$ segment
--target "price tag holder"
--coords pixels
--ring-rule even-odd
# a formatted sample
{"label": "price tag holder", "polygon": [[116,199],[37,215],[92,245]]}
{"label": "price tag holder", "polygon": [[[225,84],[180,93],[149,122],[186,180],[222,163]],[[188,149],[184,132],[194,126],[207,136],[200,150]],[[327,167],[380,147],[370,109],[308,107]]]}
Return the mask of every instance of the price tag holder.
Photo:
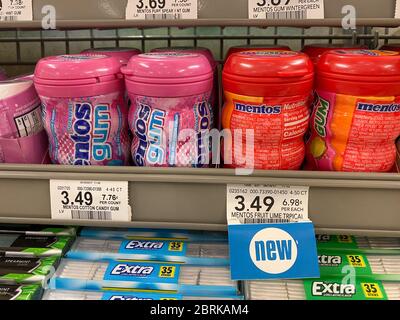
{"label": "price tag holder", "polygon": [[57,220],[84,220],[107,221],[117,221],[124,222],[132,220],[131,208],[128,203],[128,182],[114,181],[86,181],[64,180],[50,180],[50,187],[51,209],[52,219]]}
{"label": "price tag holder", "polygon": [[22,21],[32,21],[33,19],[32,0],[0,0],[0,22],[5,21],[5,22]]}
{"label": "price tag holder", "polygon": [[231,270],[232,280],[291,279],[310,278],[316,278],[320,276],[314,226],[308,218],[308,207],[309,187],[303,187],[242,185],[227,185],[227,214],[230,252]]}
{"label": "price tag holder", "polygon": [[239,224],[264,223],[278,223],[301,222],[309,221],[308,214],[308,209],[309,187],[253,185],[228,185],[227,190],[227,199],[228,225]]}
{"label": "price tag holder", "polygon": [[315,19],[324,19],[324,0],[316,0],[312,1],[300,0],[248,0],[249,19],[267,19],[284,20]]}
{"label": "price tag holder", "polygon": [[126,11],[126,20],[170,20],[193,19],[198,19],[198,5],[197,0],[128,0]]}

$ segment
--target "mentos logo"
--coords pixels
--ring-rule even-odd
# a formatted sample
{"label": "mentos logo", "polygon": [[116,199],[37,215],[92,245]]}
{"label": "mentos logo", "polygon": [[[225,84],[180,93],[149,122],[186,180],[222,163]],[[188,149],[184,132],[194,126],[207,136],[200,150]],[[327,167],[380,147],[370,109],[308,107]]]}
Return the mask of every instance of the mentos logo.
{"label": "mentos logo", "polygon": [[115,296],[111,296],[108,300],[117,301],[130,301],[128,300],[137,301],[150,301],[154,299],[150,298],[143,298],[135,296],[129,296],[117,295],[113,295]]}
{"label": "mentos logo", "polygon": [[153,109],[149,106],[145,104],[139,103],[137,118],[135,125],[135,133],[139,140],[139,144],[135,153],[134,158],[136,165],[141,166],[145,166],[147,160],[150,165],[163,164],[165,157],[165,151],[163,147],[164,141],[164,129],[166,112],[158,109]]}
{"label": "mentos logo", "polygon": [[159,250],[163,248],[164,244],[163,242],[147,241],[142,241],[134,240],[128,242],[125,247],[126,249],[137,250]]}
{"label": "mentos logo", "polygon": [[150,266],[133,265],[125,264],[117,264],[110,273],[112,275],[125,276],[146,277],[152,274],[154,270],[154,268]]}
{"label": "mentos logo", "polygon": [[201,102],[195,105],[195,112],[196,112],[199,125],[199,131],[198,129],[197,139],[198,157],[197,162],[198,166],[204,165],[206,161],[206,154],[209,153],[210,147],[209,143],[205,138],[205,132],[207,133],[211,126],[211,122],[210,109],[208,102]]}
{"label": "mentos logo", "polygon": [[252,261],[256,267],[266,273],[273,274],[280,274],[285,272],[292,268],[296,262],[298,249],[297,248],[297,244],[294,238],[287,232],[281,229],[275,228],[266,228],[256,233],[250,243],[249,250]]}
{"label": "mentos logo", "polygon": [[235,110],[242,112],[257,114],[262,114],[271,115],[280,114],[283,107],[279,106],[275,106],[257,105],[252,105],[240,103],[235,103],[234,106],[235,106]]}
{"label": "mentos logo", "polygon": [[400,104],[373,104],[369,103],[359,102],[357,105],[357,110],[361,111],[372,112],[388,113],[395,112],[399,112],[400,110]]}
{"label": "mentos logo", "polygon": [[330,105],[328,101],[320,97],[318,97],[317,102],[315,108],[314,124],[314,128],[320,137],[326,137],[327,134],[326,130],[327,120],[328,118]]}
{"label": "mentos logo", "polygon": [[74,142],[75,158],[74,165],[90,165],[92,160],[99,162],[112,159],[112,150],[111,145],[107,142],[109,138],[111,122],[110,109],[109,105],[105,104],[100,104],[93,107],[91,103],[75,103],[73,107],[73,123],[72,128],[73,132],[70,137]]}

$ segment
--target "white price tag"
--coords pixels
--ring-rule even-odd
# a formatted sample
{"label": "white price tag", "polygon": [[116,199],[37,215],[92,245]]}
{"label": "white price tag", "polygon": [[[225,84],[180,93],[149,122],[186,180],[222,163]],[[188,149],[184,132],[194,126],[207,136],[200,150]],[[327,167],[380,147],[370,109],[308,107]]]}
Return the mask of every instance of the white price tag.
{"label": "white price tag", "polygon": [[400,1],[398,0],[396,0],[395,16],[395,19],[400,19]]}
{"label": "white price tag", "polygon": [[0,21],[32,21],[33,19],[32,0],[0,0]]}
{"label": "white price tag", "polygon": [[197,19],[198,15],[198,0],[128,0],[126,11],[126,20],[167,20],[190,19]]}
{"label": "white price tag", "polygon": [[63,180],[50,180],[50,190],[52,219],[59,220],[87,220],[110,221],[131,221],[132,217],[131,210],[128,201],[128,182],[108,181],[85,181]]}
{"label": "white price tag", "polygon": [[324,0],[248,0],[249,19],[282,19],[286,20],[307,19],[324,19]]}
{"label": "white price tag", "polygon": [[287,223],[292,222],[309,222],[308,211],[309,187],[279,186],[249,185],[227,185],[227,215],[228,225],[249,224]]}

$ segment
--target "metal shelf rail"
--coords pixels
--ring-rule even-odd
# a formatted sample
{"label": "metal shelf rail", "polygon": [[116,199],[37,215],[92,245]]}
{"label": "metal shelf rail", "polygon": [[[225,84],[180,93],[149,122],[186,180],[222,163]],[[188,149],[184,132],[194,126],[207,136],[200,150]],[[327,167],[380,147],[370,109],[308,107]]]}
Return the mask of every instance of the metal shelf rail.
{"label": "metal shelf rail", "polygon": [[[33,0],[33,13],[34,21],[28,22],[12,22],[12,28],[40,28],[42,16],[41,10],[44,5],[53,5],[57,10],[58,28],[96,28],[137,27],[194,26],[250,26],[297,26],[301,27],[312,26],[341,26],[342,9],[343,5],[352,5],[356,8],[358,17],[357,22],[358,26],[399,26],[399,20],[394,19],[395,5],[395,0],[380,0],[378,5],[377,0],[333,0],[325,1],[325,19],[321,20],[248,20],[247,0],[235,0],[233,6],[231,0],[199,0],[198,7],[198,20],[153,20],[139,21],[125,20],[125,11],[128,0],[115,1],[111,0],[87,0],[83,1],[73,0],[68,1],[58,0]],[[10,28],[10,22],[0,22],[0,28]]]}
{"label": "metal shelf rail", "polygon": [[225,169],[169,169],[122,167],[118,168],[51,166],[2,165],[0,173],[0,222],[7,223],[22,222],[26,223],[71,224],[71,221],[51,221],[49,179],[125,181],[129,181],[129,193],[133,216],[131,223],[92,222],[74,221],[73,224],[82,225],[134,227],[178,227],[196,229],[221,230],[226,229],[226,184],[269,184],[310,186],[310,216],[320,232],[390,236],[400,235],[400,174],[369,174],[349,173],[257,171],[252,176],[236,176],[234,171]]}

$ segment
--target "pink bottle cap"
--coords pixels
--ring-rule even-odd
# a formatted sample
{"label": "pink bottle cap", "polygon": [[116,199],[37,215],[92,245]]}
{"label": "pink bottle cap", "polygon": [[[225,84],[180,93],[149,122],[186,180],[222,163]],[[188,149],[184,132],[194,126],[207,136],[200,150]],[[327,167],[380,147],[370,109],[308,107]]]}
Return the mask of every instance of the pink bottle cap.
{"label": "pink bottle cap", "polygon": [[117,58],[98,54],[76,54],[74,55],[64,55],[48,57],[41,59],[38,63],[35,70],[35,83],[53,85],[77,85],[94,84],[100,82],[114,80],[120,73],[120,68],[121,66]]}
{"label": "pink bottle cap", "polygon": [[217,66],[217,62],[214,57],[213,54],[210,49],[203,47],[197,47],[183,46],[179,47],[165,47],[153,49],[152,52],[179,52],[197,54],[205,56],[208,60],[212,67],[212,68],[216,68]]}
{"label": "pink bottle cap", "polygon": [[122,68],[122,72],[126,75],[129,80],[147,83],[158,83],[163,84],[174,83],[174,84],[200,81],[207,80],[213,77],[213,72],[207,59],[203,56],[189,53],[173,52],[168,52],[164,53],[153,53],[143,54],[132,57],[127,66]]}
{"label": "pink bottle cap", "polygon": [[101,54],[110,56],[118,58],[121,64],[122,65],[126,65],[129,61],[131,57],[142,53],[140,49],[134,48],[120,47],[122,48],[95,48],[87,49],[81,52],[83,54]]}

